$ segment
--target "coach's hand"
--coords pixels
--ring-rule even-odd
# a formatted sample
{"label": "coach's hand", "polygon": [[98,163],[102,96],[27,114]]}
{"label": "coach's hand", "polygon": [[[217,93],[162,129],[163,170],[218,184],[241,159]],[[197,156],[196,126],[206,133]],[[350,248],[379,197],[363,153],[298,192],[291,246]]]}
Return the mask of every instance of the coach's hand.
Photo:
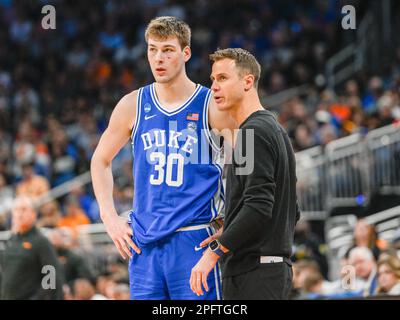
{"label": "coach's hand", "polygon": [[207,238],[200,243],[200,247],[202,247],[202,248],[206,246],[212,241],[217,239],[221,236],[223,231],[223,227],[221,227],[215,234]]}
{"label": "coach's hand", "polygon": [[141,252],[140,248],[138,248],[132,240],[133,232],[126,219],[118,216],[113,216],[103,220],[106,228],[107,232],[113,241],[123,259],[129,258],[133,256],[131,252],[130,247],[138,254],[142,253]]}
{"label": "coach's hand", "polygon": [[190,281],[190,286],[192,291],[199,296],[204,294],[203,291],[203,287],[208,293],[209,289],[207,282],[207,278],[209,273],[213,270],[219,259],[219,256],[213,252],[208,248],[204,253],[202,257],[193,269],[192,269]]}

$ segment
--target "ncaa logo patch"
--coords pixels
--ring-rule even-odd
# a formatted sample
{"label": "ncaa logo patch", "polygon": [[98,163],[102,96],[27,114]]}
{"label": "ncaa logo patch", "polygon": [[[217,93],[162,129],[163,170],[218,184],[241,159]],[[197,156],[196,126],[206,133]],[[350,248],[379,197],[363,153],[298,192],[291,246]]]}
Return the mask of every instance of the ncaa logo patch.
{"label": "ncaa logo patch", "polygon": [[144,110],[146,114],[147,113],[151,111],[151,107],[150,103],[146,103],[144,106]]}
{"label": "ncaa logo patch", "polygon": [[191,131],[195,131],[197,128],[197,126],[195,122],[189,122],[187,126],[187,129]]}

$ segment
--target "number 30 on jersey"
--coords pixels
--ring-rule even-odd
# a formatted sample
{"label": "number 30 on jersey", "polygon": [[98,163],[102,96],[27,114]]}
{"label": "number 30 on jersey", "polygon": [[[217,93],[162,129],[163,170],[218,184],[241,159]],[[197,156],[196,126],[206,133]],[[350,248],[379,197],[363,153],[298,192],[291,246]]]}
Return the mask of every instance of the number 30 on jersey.
{"label": "number 30 on jersey", "polygon": [[[155,167],[156,173],[150,175],[150,183],[153,185],[160,185],[165,182],[168,186],[177,187],[181,186],[183,182],[183,178],[184,158],[181,154],[177,153],[172,153],[167,156],[163,153],[159,152],[152,152],[150,155],[150,161],[156,163],[154,169]],[[176,168],[175,174],[173,175],[174,168]],[[175,179],[172,178],[175,176]]]}

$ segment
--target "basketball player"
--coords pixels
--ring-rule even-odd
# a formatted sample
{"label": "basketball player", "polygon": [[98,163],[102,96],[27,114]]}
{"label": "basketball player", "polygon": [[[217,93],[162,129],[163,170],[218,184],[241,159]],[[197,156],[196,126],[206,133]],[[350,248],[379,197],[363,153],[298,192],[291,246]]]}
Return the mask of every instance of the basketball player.
{"label": "basketball player", "polygon": [[[213,139],[211,129],[222,130],[232,125],[227,114],[218,110],[212,101],[210,90],[189,80],[185,70],[185,63],[191,58],[190,39],[191,30],[186,23],[173,17],[160,17],[151,21],[146,30],[145,37],[148,46],[147,57],[156,82],[129,93],[120,100],[112,114],[108,127],[102,135],[91,162],[91,171],[95,193],[105,227],[123,258],[129,257],[130,290],[132,299],[221,299],[220,272],[217,264],[208,280],[209,292],[201,297],[193,293],[189,285],[191,269],[206,250],[198,245],[215,232],[210,223],[222,215],[224,197],[220,166],[214,160],[218,155],[219,147]],[[135,188],[133,208],[127,221],[119,217],[115,209],[112,196],[113,182],[111,163],[113,159],[131,137],[134,162],[133,169]]]}

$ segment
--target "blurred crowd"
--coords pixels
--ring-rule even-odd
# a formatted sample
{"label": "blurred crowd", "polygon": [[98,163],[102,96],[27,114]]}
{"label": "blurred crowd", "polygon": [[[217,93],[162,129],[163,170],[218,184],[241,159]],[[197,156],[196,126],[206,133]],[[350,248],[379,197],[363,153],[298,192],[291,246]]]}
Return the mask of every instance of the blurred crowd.
{"label": "blurred crowd", "polygon": [[348,80],[337,93],[324,88],[312,87],[306,95],[296,97],[282,104],[277,111],[280,121],[284,125],[292,139],[294,151],[301,151],[318,145],[325,146],[332,141],[356,133],[364,135],[370,131],[387,125],[400,123],[400,45],[396,52],[396,58],[393,62],[393,72],[387,77],[372,76],[362,80],[359,74],[354,79]]}
{"label": "blurred crowd", "polygon": [[[261,95],[267,96],[288,88],[307,83],[312,84],[316,75],[322,73],[327,58],[335,52],[340,34],[337,23],[340,11],[336,0],[290,1],[219,1],[211,2],[199,0],[193,2],[160,0],[156,1],[100,1],[96,7],[88,3],[64,0],[22,2],[2,0],[0,5],[0,144],[0,229],[9,229],[11,224],[9,217],[1,213],[15,195],[41,196],[51,189],[89,170],[90,159],[115,105],[123,95],[153,80],[147,64],[144,30],[151,18],[162,15],[174,15],[188,21],[192,29],[192,57],[187,67],[190,78],[209,86],[210,63],[207,55],[219,47],[243,47],[253,52],[264,66],[260,85]],[[99,212],[90,186],[81,187],[77,186],[69,195],[47,204],[40,209],[39,225],[48,227],[71,226],[99,221]],[[128,144],[112,165],[116,173],[115,194],[118,212],[128,211],[132,200],[133,184],[131,176],[131,152]],[[56,10],[56,30],[46,30],[41,27],[41,9],[44,3],[54,5]],[[219,19],[228,12],[230,19]]]}
{"label": "blurred crowd", "polygon": [[[31,197],[19,196],[15,200],[12,212],[12,233],[6,243],[2,244],[0,252],[0,299],[22,300],[51,300],[55,299],[78,300],[128,300],[130,295],[127,265],[120,257],[109,252],[115,252],[113,243],[104,244],[99,248],[91,247],[89,252],[82,244],[82,240],[74,234],[74,230],[68,227],[63,226],[55,228],[40,228],[37,207]],[[93,254],[97,250],[101,250],[103,260],[96,260]]]}
{"label": "blurred crowd", "polygon": [[[335,139],[357,132],[362,133],[398,121],[400,117],[400,46],[397,50],[388,76],[368,76],[359,73],[336,92],[329,91],[323,78],[327,59],[338,50],[341,40],[339,0],[291,1],[287,0],[185,1],[160,0],[114,1],[98,0],[95,6],[86,1],[63,0],[20,2],[0,0],[0,230],[8,230],[12,227],[11,215],[6,211],[15,196],[41,197],[50,190],[88,171],[91,157],[116,103],[124,94],[153,81],[147,62],[144,31],[151,18],[162,15],[174,15],[188,21],[192,29],[192,57],[187,66],[188,75],[197,82],[208,86],[210,65],[207,55],[219,47],[243,47],[254,53],[261,63],[263,71],[259,86],[261,98],[265,98],[286,89],[305,84],[309,86],[306,94],[293,98],[274,109],[291,137],[295,150],[300,151],[316,145],[325,145]],[[77,226],[99,222],[99,210],[90,186],[75,184],[67,196],[46,203],[39,208],[36,226],[58,230],[72,230],[72,239]],[[313,261],[299,259],[295,270],[311,270],[314,277],[305,281],[303,275],[295,278],[295,285],[301,294],[325,294],[328,269],[323,241],[311,235],[308,226],[299,225],[298,245],[312,251]],[[115,269],[102,275],[79,277],[65,290],[65,298],[101,298],[116,299],[127,294],[127,283],[114,279]],[[128,144],[113,163],[117,178],[115,182],[114,196],[117,212],[125,212],[131,208],[133,192],[131,149]],[[44,30],[41,26],[41,9],[44,4],[52,4],[56,7],[57,20],[56,30]],[[378,276],[380,270],[392,270],[393,263],[385,262],[373,252],[374,258],[371,262]],[[345,259],[349,263],[360,256],[368,260],[370,256],[366,249],[348,253]],[[76,243],[72,240],[71,249],[80,251]],[[220,19],[229,12],[229,19]],[[381,290],[389,290],[380,283]]]}
{"label": "blurred crowd", "polygon": [[[328,264],[326,246],[317,235],[312,233],[308,222],[302,221],[296,226],[295,249],[293,271],[293,289],[291,299],[331,299],[362,298],[380,296],[400,296],[400,228],[391,242],[378,238],[375,225],[368,224],[364,218],[359,218],[355,225],[352,244],[348,247],[343,247],[339,255],[339,263],[338,274],[329,276],[326,268]],[[338,280],[330,281],[330,277]]]}

